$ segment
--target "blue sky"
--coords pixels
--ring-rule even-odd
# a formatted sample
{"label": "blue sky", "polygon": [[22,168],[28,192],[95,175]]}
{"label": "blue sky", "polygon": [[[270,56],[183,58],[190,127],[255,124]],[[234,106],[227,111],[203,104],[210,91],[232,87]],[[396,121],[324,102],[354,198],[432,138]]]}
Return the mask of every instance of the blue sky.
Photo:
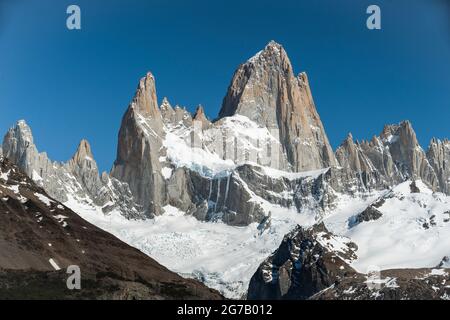
{"label": "blue sky", "polygon": [[[155,74],[159,101],[166,95],[172,104],[180,104],[193,111],[198,103],[203,104],[209,117],[214,118],[217,114],[233,73],[238,65],[263,48],[268,41],[273,39],[285,46],[296,72],[307,71],[317,107],[333,147],[337,147],[349,131],[357,139],[368,139],[382,130],[383,125],[410,119],[424,148],[432,137],[450,137],[450,0],[371,0],[259,1],[119,0],[0,0],[0,129],[1,135],[19,119],[26,119],[32,128],[38,148],[47,151],[53,160],[68,160],[83,137],[89,139],[101,170],[109,170],[115,158],[118,131],[122,115],[133,95],[139,79],[149,70]],[[66,27],[66,7],[71,4],[80,5],[82,13],[82,31],[69,31]],[[382,12],[382,31],[371,31],[366,28],[366,8],[371,4],[380,5]]]}

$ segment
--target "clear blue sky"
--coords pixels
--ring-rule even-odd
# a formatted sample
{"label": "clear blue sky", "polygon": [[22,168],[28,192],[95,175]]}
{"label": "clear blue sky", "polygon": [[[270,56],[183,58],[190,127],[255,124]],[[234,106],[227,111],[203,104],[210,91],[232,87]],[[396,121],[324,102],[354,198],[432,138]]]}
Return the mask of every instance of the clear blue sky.
{"label": "clear blue sky", "polygon": [[[109,170],[115,158],[118,130],[122,116],[135,91],[139,78],[150,70],[156,76],[159,101],[166,95],[173,104],[180,104],[192,111],[198,103],[203,104],[209,117],[214,118],[217,114],[228,85],[237,66],[262,49],[269,40],[274,39],[285,47],[297,72],[306,71],[309,75],[316,104],[333,147],[337,147],[350,130],[357,139],[369,138],[380,131],[385,123],[396,123],[405,119],[410,119],[425,149],[432,137],[450,137],[450,0],[325,0],[259,1],[120,0],[0,0],[0,129],[1,135],[19,119],[26,119],[31,126],[39,149],[47,151],[53,160],[67,160],[74,152],[80,139],[87,138],[91,143],[101,170]],[[369,31],[366,27],[366,7],[377,3],[382,9],[382,31]],[[82,9],[82,31],[66,30],[66,7],[77,3]]]}

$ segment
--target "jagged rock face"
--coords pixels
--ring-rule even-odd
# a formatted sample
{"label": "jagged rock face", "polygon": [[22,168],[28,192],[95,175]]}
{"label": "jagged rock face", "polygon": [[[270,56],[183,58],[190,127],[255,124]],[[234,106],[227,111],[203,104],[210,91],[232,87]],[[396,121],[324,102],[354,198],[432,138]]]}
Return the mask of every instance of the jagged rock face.
{"label": "jagged rock face", "polygon": [[140,216],[139,210],[135,206],[133,198],[128,186],[110,177],[105,173],[99,176],[98,168],[93,156],[90,145],[86,140],[82,140],[74,156],[66,163],[52,162],[45,153],[39,153],[34,143],[31,128],[23,121],[19,121],[16,126],[12,127],[4,137],[3,148],[6,157],[15,164],[39,185],[45,189],[48,194],[59,201],[64,203],[69,200],[73,200],[102,207],[105,213],[119,207],[124,216],[135,218]]}
{"label": "jagged rock face", "polygon": [[162,141],[164,134],[164,127],[160,109],[157,104],[156,92],[154,78],[152,74],[148,73],[140,82],[134,98],[123,118],[119,133],[117,157],[111,172],[111,176],[123,182],[127,183],[138,204],[142,206],[147,216],[151,218],[153,214],[162,214],[162,207],[166,202],[166,194],[165,181],[161,171],[161,165],[159,159],[161,155]]}
{"label": "jagged rock face", "polygon": [[369,142],[365,141],[355,143],[350,135],[336,151],[336,157],[340,166],[363,174],[370,178],[364,184],[368,188],[384,189],[402,182],[408,179],[420,179],[424,182],[432,189],[436,191],[448,192],[445,182],[445,176],[446,168],[444,164],[446,155],[445,147],[436,143],[431,145],[427,155],[420,146],[417,140],[416,135],[411,125],[407,120],[397,125],[390,125],[385,127],[379,137],[375,137]]}
{"label": "jagged rock face", "polygon": [[344,167],[357,172],[365,171],[366,172],[373,172],[375,168],[373,166],[359,145],[354,143],[353,137],[350,133],[346,139],[343,143],[336,151],[336,158],[339,164]]}
{"label": "jagged rock face", "polygon": [[[147,73],[147,75],[140,80],[139,85],[134,98],[131,104],[136,111],[137,112],[145,117],[156,119],[158,119],[161,117],[160,112],[158,107],[156,91],[155,84],[155,79],[151,73]],[[155,129],[159,126],[155,124]]]}
{"label": "jagged rock face", "polygon": [[372,167],[371,171],[367,172],[368,175],[372,173],[378,176],[378,178],[382,181],[384,185],[394,185],[400,182],[404,181],[405,177],[403,177],[401,173],[396,166],[393,160],[388,147],[384,145],[380,138],[375,136],[370,142],[364,141],[358,145],[361,149],[373,166]]}
{"label": "jagged rock face", "polygon": [[195,113],[193,117],[193,121],[197,121],[201,123],[201,127],[203,131],[204,130],[208,129],[212,125],[210,121],[207,119],[203,106],[199,105],[197,108]]}
{"label": "jagged rock face", "polygon": [[447,140],[442,141],[434,138],[431,142],[427,152],[427,157],[436,174],[438,178],[440,190],[447,194],[450,194],[450,141],[446,139]]}
{"label": "jagged rock face", "polygon": [[[356,257],[357,249],[356,245],[345,238],[336,236],[328,231],[323,223],[307,229],[299,226],[284,238],[278,249],[260,265],[250,281],[248,293],[248,299],[294,299],[305,300],[336,299],[365,300],[369,299],[384,300],[419,299],[448,299],[450,293],[448,269],[398,269],[384,270],[376,274],[360,274],[349,265]],[[445,261],[439,268],[445,267]]]}
{"label": "jagged rock face", "polygon": [[219,219],[230,225],[239,226],[244,226],[254,222],[260,222],[265,218],[266,214],[259,204],[254,201],[252,192],[242,177],[243,173],[240,171],[234,172],[224,177],[208,178],[186,168],[178,168],[172,175],[167,184],[168,196],[168,203],[196,217],[197,219],[205,221],[215,221]]}
{"label": "jagged rock face", "polygon": [[388,146],[393,160],[404,176],[410,177],[413,179],[421,179],[425,182],[434,190],[438,188],[438,181],[435,173],[428,161],[425,153],[418,143],[415,133],[409,121],[404,121],[398,125],[392,126],[386,126],[381,135],[382,140],[384,140]]}
{"label": "jagged rock face", "polygon": [[162,102],[160,109],[161,115],[163,119],[164,124],[171,126],[176,126],[181,124],[187,127],[192,126],[192,115],[184,108],[179,107],[178,105],[173,108],[167,98],[165,97]]}
{"label": "jagged rock face", "polygon": [[72,159],[69,160],[65,167],[69,170],[68,171],[73,173],[77,179],[88,193],[95,196],[94,202],[99,203],[106,203],[109,199],[107,198],[107,194],[99,194],[100,189],[104,186],[99,175],[99,172],[90,147],[88,141],[83,139],[80,143],[78,148]]}
{"label": "jagged rock face", "polygon": [[[20,167],[28,176],[32,176],[34,168],[39,168],[42,170],[52,166],[47,156],[46,153],[39,153],[35,145],[34,146],[33,136],[31,130],[24,120],[20,120],[15,127],[9,129],[4,138],[2,148],[5,156]],[[35,172],[39,174],[41,172]]]}
{"label": "jagged rock face", "polygon": [[62,202],[68,201],[65,185],[69,183],[69,178],[62,174],[63,165],[59,163],[54,163],[49,160],[46,153],[39,153],[34,143],[31,130],[24,120],[20,120],[13,128],[9,129],[3,140],[3,146],[4,156],[14,163],[30,177],[37,181],[41,186],[45,185],[47,192]]}
{"label": "jagged rock face", "polygon": [[[279,248],[268,258],[262,263],[250,281],[248,293],[248,299],[307,299],[322,290],[327,288],[340,279],[355,275],[356,271],[347,264],[356,257],[355,252],[356,246],[348,240],[337,237],[329,233],[324,224],[320,224],[306,230],[298,227],[284,238]],[[344,249],[338,252],[333,252],[331,243],[342,242]]]}
{"label": "jagged rock face", "polygon": [[281,45],[271,41],[266,48],[241,66],[235,73],[218,117],[222,118],[236,114],[244,115],[262,127],[266,127],[274,132],[283,146],[283,150],[291,166],[283,169],[292,169],[296,171],[303,171],[327,167],[335,165],[336,161],[313,101],[307,77],[304,72],[295,78],[289,58]]}
{"label": "jagged rock face", "polygon": [[385,200],[384,197],[373,204],[369,205],[365,210],[350,218],[349,222],[349,226],[350,228],[354,227],[359,224],[364,222],[373,221],[377,220],[382,217],[382,213],[377,209],[384,204]]}

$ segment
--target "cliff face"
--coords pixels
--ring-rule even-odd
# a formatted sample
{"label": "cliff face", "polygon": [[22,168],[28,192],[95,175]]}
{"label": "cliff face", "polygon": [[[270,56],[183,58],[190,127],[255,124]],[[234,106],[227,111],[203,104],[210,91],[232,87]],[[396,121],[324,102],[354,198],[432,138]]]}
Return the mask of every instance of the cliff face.
{"label": "cliff face", "polygon": [[404,121],[397,125],[386,125],[379,137],[375,137],[369,142],[354,142],[350,134],[336,151],[336,157],[340,166],[367,176],[371,178],[365,187],[380,189],[397,184],[408,179],[420,179],[433,190],[448,193],[448,170],[447,166],[448,156],[448,142],[433,139],[426,154],[419,144],[415,133],[410,122]]}
{"label": "cliff face", "polygon": [[[204,207],[203,202],[209,203],[211,196],[202,198],[197,196],[187,199],[190,189],[202,189],[185,181],[192,176],[178,173],[167,178],[166,173],[173,172],[182,163],[190,170],[196,171],[198,167],[214,180],[217,171],[209,159],[216,158],[221,168],[228,169],[249,161],[278,169],[300,171],[322,168],[337,164],[313,102],[306,74],[295,77],[287,54],[279,44],[270,42],[265,49],[239,68],[233,79],[217,121],[212,123],[207,119],[202,106],[198,107],[193,116],[178,106],[173,108],[167,98],[158,108],[154,77],[149,72],[140,82],[136,93],[123,118],[119,134],[118,150],[111,176],[127,184],[138,204],[148,217],[161,214],[165,205],[175,203],[180,206],[179,195],[185,199],[183,207],[197,213],[197,206]],[[216,216],[218,201],[226,202],[234,197],[233,190],[245,190],[242,186],[236,189],[234,184],[218,190],[214,205],[208,205],[206,218]],[[241,215],[251,196],[246,194],[242,204],[236,202],[223,207],[225,214]],[[254,219],[239,218],[240,222]],[[173,148],[176,141],[182,145]],[[212,188],[216,184],[206,181]]]}
{"label": "cliff face", "polygon": [[157,103],[156,90],[154,76],[149,72],[145,77],[141,79],[134,98],[123,117],[119,133],[118,144],[117,157],[111,172],[111,176],[123,182],[127,183],[139,206],[143,207],[145,214],[150,217],[154,214],[160,214],[166,198],[164,178],[161,172],[161,165],[159,160],[164,136],[164,126],[160,110]]}
{"label": "cliff face", "polygon": [[430,164],[434,170],[435,174],[436,174],[439,186],[439,190],[447,194],[450,194],[450,140],[446,139],[442,141],[437,139],[432,139],[429,147],[427,151],[427,157]]}
{"label": "cliff face", "polygon": [[297,171],[305,171],[332,166],[336,164],[335,158],[319,116],[315,107],[306,73],[302,73],[297,76],[294,75],[291,63],[283,47],[275,42],[270,42],[262,51],[241,66],[235,73],[223,102],[219,117],[225,117],[237,114],[245,116],[259,125],[268,128],[277,134],[276,138],[281,142],[283,152],[286,156],[288,161],[281,169]]}

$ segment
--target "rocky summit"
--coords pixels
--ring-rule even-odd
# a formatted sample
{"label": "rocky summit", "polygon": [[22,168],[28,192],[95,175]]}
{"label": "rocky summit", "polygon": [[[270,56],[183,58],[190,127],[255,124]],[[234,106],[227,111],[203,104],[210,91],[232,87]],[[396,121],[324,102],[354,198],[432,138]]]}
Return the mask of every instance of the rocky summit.
{"label": "rocky summit", "polygon": [[[117,154],[110,172],[99,173],[90,144],[83,138],[71,159],[65,162],[54,162],[36,148],[30,127],[22,119],[6,133],[0,153],[19,169],[51,198],[82,217],[145,253],[179,274],[199,280],[230,298],[275,299],[353,299],[448,298],[447,285],[448,274],[450,202],[450,144],[448,140],[433,139],[427,149],[421,148],[410,121],[387,125],[370,140],[356,141],[350,133],[334,152],[331,147],[314,101],[310,82],[305,72],[296,73],[284,48],[272,40],[262,50],[238,67],[232,78],[217,117],[208,115],[200,104],[193,115],[184,106],[171,105],[169,97],[159,103],[155,76],[149,72],[139,80],[136,91],[124,113],[118,135]],[[366,289],[367,269],[372,264],[379,268],[384,288],[376,291]]]}
{"label": "rocky summit", "polygon": [[245,116],[260,126],[266,127],[276,133],[276,137],[281,143],[283,155],[287,157],[287,162],[279,165],[280,169],[296,171],[307,171],[336,165],[335,158],[313,100],[310,87],[306,73],[301,73],[295,76],[291,63],[284,48],[272,40],[264,49],[245,63],[241,65],[234,75],[218,117],[225,117],[237,114]]}

